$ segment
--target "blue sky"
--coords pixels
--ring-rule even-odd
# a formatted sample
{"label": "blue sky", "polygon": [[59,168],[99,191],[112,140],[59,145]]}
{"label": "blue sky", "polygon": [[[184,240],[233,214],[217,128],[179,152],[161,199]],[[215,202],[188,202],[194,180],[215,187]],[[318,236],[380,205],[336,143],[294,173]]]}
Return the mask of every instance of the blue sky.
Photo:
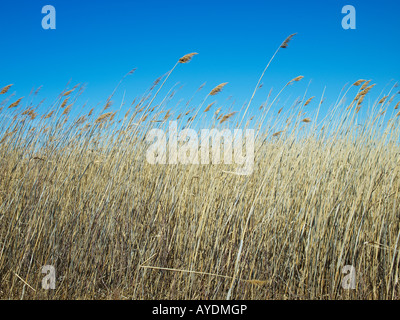
{"label": "blue sky", "polygon": [[[281,50],[263,79],[264,86],[257,94],[254,104],[254,111],[266,97],[272,87],[275,94],[292,78],[302,74],[305,78],[287,91],[291,98],[303,95],[308,85],[308,95],[320,97],[325,86],[328,103],[335,101],[342,87],[361,78],[371,79],[378,84],[375,94],[379,93],[391,79],[400,80],[399,54],[400,50],[400,1],[351,0],[257,1],[218,0],[180,1],[110,1],[42,0],[28,1],[2,1],[0,15],[1,38],[0,61],[0,87],[13,83],[16,97],[28,95],[32,88],[43,86],[38,101],[44,98],[50,103],[71,79],[71,84],[86,83],[87,87],[80,101],[92,107],[104,101],[122,77],[133,68],[137,68],[135,74],[125,79],[113,101],[118,105],[124,91],[128,102],[145,91],[156,78],[166,73],[182,55],[192,52],[199,52],[188,65],[178,65],[160,96],[178,82],[185,86],[176,97],[187,100],[202,83],[207,82],[202,97],[218,83],[229,82],[222,94],[216,97],[220,106],[228,105],[227,97],[232,96],[236,101],[236,110],[249,99],[260,75],[275,50],[289,34],[298,33],[286,49]],[[357,30],[344,30],[341,25],[343,5],[351,4],[356,8]],[[56,30],[45,30],[41,28],[42,7],[48,4],[56,8]]]}

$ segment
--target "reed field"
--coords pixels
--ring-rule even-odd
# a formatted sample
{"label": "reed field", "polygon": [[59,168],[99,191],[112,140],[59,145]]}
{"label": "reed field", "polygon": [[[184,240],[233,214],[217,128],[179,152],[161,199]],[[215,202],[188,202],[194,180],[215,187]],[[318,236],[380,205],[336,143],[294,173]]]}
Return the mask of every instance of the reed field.
{"label": "reed field", "polygon": [[[1,82],[0,99],[0,299],[399,299],[400,201],[400,97],[396,83],[380,92],[369,79],[349,79],[352,83],[342,91],[328,111],[322,115],[323,97],[310,97],[307,93],[289,106],[280,108],[279,95],[304,80],[302,75],[290,80],[278,94],[270,96],[260,107],[252,105],[269,62],[249,100],[241,107],[230,109],[212,101],[228,84],[223,82],[214,88],[201,87],[197,94],[204,97],[203,103],[177,112],[171,102],[171,91],[166,94],[170,73],[202,57],[192,53],[180,58],[168,74],[158,79],[140,98],[112,106],[113,93],[104,105],[90,108],[79,99],[84,86],[69,84],[52,104],[29,104],[30,97],[20,98],[12,94],[14,86]],[[251,175],[239,175],[235,164],[151,164],[146,161],[146,134],[153,128],[167,129],[170,120],[176,120],[182,126],[197,128],[253,128],[255,132],[254,169]],[[50,264],[56,269],[56,288],[48,290],[42,288],[42,268]],[[355,268],[355,289],[343,289],[343,268],[350,265]],[[290,50],[291,34],[279,47],[269,63],[278,58],[280,50]],[[135,77],[133,69],[127,76]]]}

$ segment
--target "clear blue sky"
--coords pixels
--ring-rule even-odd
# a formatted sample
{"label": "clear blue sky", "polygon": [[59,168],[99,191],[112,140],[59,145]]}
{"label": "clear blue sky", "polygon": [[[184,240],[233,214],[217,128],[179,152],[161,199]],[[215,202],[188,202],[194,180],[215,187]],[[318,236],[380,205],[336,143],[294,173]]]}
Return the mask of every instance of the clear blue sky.
{"label": "clear blue sky", "polygon": [[[182,55],[192,52],[199,52],[188,65],[179,65],[168,82],[164,93],[178,81],[185,86],[178,98],[189,98],[202,83],[207,82],[203,96],[216,85],[222,82],[230,82],[221,95],[216,97],[221,106],[231,94],[237,101],[237,109],[249,98],[262,71],[276,49],[289,34],[297,32],[297,36],[291,41],[288,48],[280,51],[263,80],[264,86],[257,95],[254,108],[265,99],[272,86],[275,93],[292,78],[303,74],[304,80],[287,90],[294,98],[303,94],[310,80],[309,95],[320,97],[325,86],[327,99],[334,102],[344,84],[353,82],[360,78],[371,79],[378,84],[377,95],[391,79],[400,80],[399,54],[400,50],[400,1],[394,0],[310,0],[298,1],[290,0],[270,1],[264,0],[230,1],[208,0],[129,1],[115,0],[111,1],[41,0],[29,1],[2,1],[0,13],[1,44],[0,51],[0,87],[13,82],[16,97],[28,95],[31,89],[44,85],[38,100],[46,97],[48,102],[52,101],[70,79],[74,83],[87,83],[87,90],[81,100],[82,105],[88,99],[90,107],[104,101],[124,74],[137,67],[136,73],[125,80],[115,100],[116,105],[124,91],[129,102],[152,84],[153,80],[167,72]],[[357,30],[344,30],[341,25],[343,5],[351,4],[356,8]],[[49,4],[56,8],[56,30],[45,30],[41,28],[42,7]]]}

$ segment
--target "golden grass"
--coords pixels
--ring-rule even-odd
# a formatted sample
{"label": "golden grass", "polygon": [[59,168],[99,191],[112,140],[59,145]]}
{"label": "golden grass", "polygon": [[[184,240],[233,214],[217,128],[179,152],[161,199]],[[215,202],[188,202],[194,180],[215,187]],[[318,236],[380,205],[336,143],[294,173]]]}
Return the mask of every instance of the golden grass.
{"label": "golden grass", "polygon": [[[344,98],[337,102],[322,120],[315,116],[304,116],[303,105],[296,103],[287,111],[272,115],[269,102],[255,117],[256,141],[254,172],[248,176],[238,174],[235,165],[149,165],[145,156],[148,145],[144,138],[150,128],[167,129],[171,113],[161,104],[150,107],[158,90],[129,109],[103,113],[92,108],[88,114],[73,116],[70,105],[64,109],[65,96],[73,97],[74,90],[66,91],[50,109],[37,119],[37,108],[19,106],[1,111],[0,150],[0,299],[336,299],[399,299],[400,183],[400,116],[387,100],[368,105],[368,118],[346,104]],[[41,289],[43,265],[55,265],[57,278],[55,291]],[[354,265],[359,276],[356,290],[343,290],[344,265]],[[218,128],[238,128],[230,120],[235,113],[219,107],[213,117]],[[366,80],[360,80],[353,84],[360,87],[357,108],[372,88]],[[183,110],[178,117],[181,124],[194,120],[196,115],[187,118],[193,110]],[[222,83],[209,93],[219,93],[226,83]],[[165,116],[160,121],[152,120],[163,112]],[[390,121],[384,121],[384,112],[391,115]],[[244,118],[248,105],[238,113]],[[190,54],[177,62],[189,62]],[[281,46],[286,47],[293,34]],[[302,80],[301,75],[290,82]]]}

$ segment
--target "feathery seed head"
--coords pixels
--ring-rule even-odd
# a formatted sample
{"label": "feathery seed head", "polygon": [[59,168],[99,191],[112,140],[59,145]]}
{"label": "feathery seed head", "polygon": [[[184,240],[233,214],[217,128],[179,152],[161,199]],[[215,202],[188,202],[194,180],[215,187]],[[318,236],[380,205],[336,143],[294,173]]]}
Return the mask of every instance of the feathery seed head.
{"label": "feathery seed head", "polygon": [[11,85],[8,85],[2,88],[0,92],[0,95],[3,94],[7,93],[9,89],[10,89],[13,84],[9,84]]}
{"label": "feathery seed head", "polygon": [[192,53],[190,53],[185,55],[179,59],[179,63],[187,63],[191,60],[193,56],[199,54],[195,52]]}
{"label": "feathery seed head", "polygon": [[306,106],[312,101],[315,96],[314,96],[310,98],[305,102],[304,106]]}
{"label": "feathery seed head", "polygon": [[204,111],[204,112],[208,112],[210,109],[215,103],[216,102],[213,102],[209,104]]}
{"label": "feathery seed head", "polygon": [[223,88],[227,83],[228,85],[227,81],[226,83],[222,83],[214,88],[214,89],[208,94],[212,96],[217,94],[218,93],[222,91]]}
{"label": "feathery seed head", "polygon": [[366,80],[360,88],[360,90],[364,90],[368,85],[371,81],[372,80],[368,80],[367,82]]}
{"label": "feathery seed head", "polygon": [[281,48],[287,48],[288,45],[290,41],[297,33],[295,33],[290,35],[285,39],[285,40],[280,47]]}
{"label": "feathery seed head", "polygon": [[226,121],[230,118],[235,114],[238,112],[231,112],[231,113],[224,115],[221,120],[220,123],[221,124]]}
{"label": "feathery seed head", "polygon": [[362,84],[362,83],[366,81],[367,80],[361,79],[357,81],[352,85],[354,86],[358,86]]}
{"label": "feathery seed head", "polygon": [[384,96],[378,103],[380,104],[384,103],[387,98],[388,98],[388,96]]}
{"label": "feathery seed head", "polygon": [[11,108],[17,107],[22,99],[24,98],[22,97],[20,98],[15,102],[11,104],[8,108],[10,109]]}

